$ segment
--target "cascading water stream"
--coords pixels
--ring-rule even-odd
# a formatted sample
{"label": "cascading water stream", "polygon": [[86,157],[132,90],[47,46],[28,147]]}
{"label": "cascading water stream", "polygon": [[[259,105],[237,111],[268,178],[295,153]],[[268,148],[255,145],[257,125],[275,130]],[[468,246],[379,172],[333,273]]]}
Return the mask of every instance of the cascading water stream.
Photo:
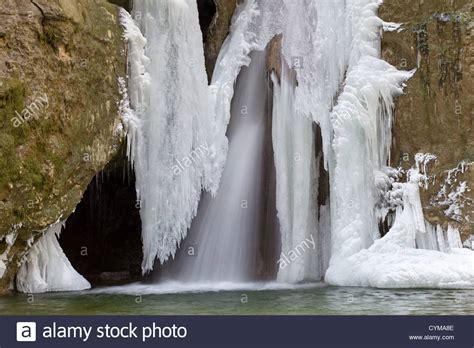
{"label": "cascading water stream", "polygon": [[262,219],[261,208],[264,203],[263,191],[264,183],[264,145],[267,110],[266,52],[252,52],[250,66],[242,69],[236,84],[227,136],[229,140],[229,148],[226,164],[216,197],[206,192],[202,197],[197,215],[192,224],[187,237],[180,248],[177,258],[169,265],[165,265],[165,278],[189,282],[246,282],[254,280],[256,267],[258,238],[262,230]]}

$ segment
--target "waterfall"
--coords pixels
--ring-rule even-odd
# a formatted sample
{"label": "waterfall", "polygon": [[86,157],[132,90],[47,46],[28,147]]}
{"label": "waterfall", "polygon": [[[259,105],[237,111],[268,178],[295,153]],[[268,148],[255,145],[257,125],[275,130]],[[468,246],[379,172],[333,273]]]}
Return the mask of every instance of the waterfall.
{"label": "waterfall", "polygon": [[226,164],[216,196],[207,193],[202,197],[197,215],[193,222],[186,239],[180,249],[177,259],[172,262],[171,269],[166,272],[168,277],[186,282],[217,282],[221,281],[244,282],[253,280],[256,268],[258,239],[263,227],[261,209],[264,203],[263,191],[264,183],[264,145],[266,120],[267,90],[265,52],[252,52],[250,66],[241,70],[236,84],[231,111],[231,118],[227,134],[229,141],[229,147]]}
{"label": "waterfall", "polygon": [[[133,10],[141,33],[130,18],[124,20],[131,58],[129,84],[130,110],[125,112],[131,159],[135,167],[143,227],[144,271],[152,270],[155,258],[165,263],[164,276],[187,281],[251,281],[255,274],[260,215],[264,121],[264,55],[255,51],[264,51],[271,39],[281,34],[281,77],[273,76],[272,146],[274,151],[276,179],[276,201],[281,238],[278,281],[289,282],[323,279],[331,284],[385,287],[473,286],[472,254],[456,247],[445,251],[415,249],[417,235],[426,233],[419,196],[420,173],[415,170],[409,173],[408,183],[394,183],[387,173],[393,116],[394,98],[402,94],[404,84],[415,71],[400,71],[380,58],[380,31],[397,29],[396,23],[386,23],[376,16],[380,0],[246,0],[237,8],[228,37],[221,50],[210,86],[206,82],[201,34],[199,27],[196,0],[141,0]],[[380,203],[385,193],[381,186],[392,187],[401,199],[390,231],[382,238],[379,233]],[[320,203],[321,172],[329,174],[329,200]],[[248,116],[242,116],[242,103],[247,105]],[[316,140],[315,123],[320,131]]]}

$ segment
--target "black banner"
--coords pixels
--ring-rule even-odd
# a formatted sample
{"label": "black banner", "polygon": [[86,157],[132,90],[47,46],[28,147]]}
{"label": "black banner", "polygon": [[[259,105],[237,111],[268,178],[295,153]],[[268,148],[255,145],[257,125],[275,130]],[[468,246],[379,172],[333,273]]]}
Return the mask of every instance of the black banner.
{"label": "black banner", "polygon": [[407,347],[434,348],[438,347],[455,348],[470,348],[474,346],[473,333],[474,325],[473,317],[462,316],[313,316],[155,316],[30,316],[0,317],[0,348],[25,347],[130,347],[150,346],[177,347],[319,347],[329,348],[344,347],[373,347],[402,348]]}

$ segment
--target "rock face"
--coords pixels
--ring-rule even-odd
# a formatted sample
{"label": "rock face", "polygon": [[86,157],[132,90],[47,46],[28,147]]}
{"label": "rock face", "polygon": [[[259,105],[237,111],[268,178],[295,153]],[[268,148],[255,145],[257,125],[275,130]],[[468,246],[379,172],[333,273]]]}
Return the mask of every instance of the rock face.
{"label": "rock face", "polygon": [[[204,32],[205,48],[206,69],[210,80],[216,61],[223,43],[228,35],[232,17],[236,7],[240,0],[214,0],[216,11],[208,29]],[[205,2],[205,0],[200,0],[200,2]]]}
{"label": "rock face", "polygon": [[473,117],[473,81],[474,63],[473,56],[474,48],[471,38],[473,27],[471,15],[472,11],[472,0],[442,0],[436,1],[422,0],[385,1],[381,8],[380,15],[383,20],[403,23],[403,32],[384,33],[382,48],[383,57],[398,68],[405,69],[417,68],[417,72],[408,83],[405,95],[398,99],[395,112],[394,137],[392,152],[392,166],[401,166],[406,169],[414,165],[414,154],[419,153],[431,153],[438,157],[428,164],[429,183],[427,189],[422,190],[422,198],[425,214],[430,223],[443,226],[446,230],[448,224],[459,228],[464,240],[474,233],[473,198],[472,185],[474,181],[474,135],[472,127]]}
{"label": "rock face", "polygon": [[122,7],[128,11],[131,11],[132,5],[132,0],[108,0],[108,2],[112,3],[118,6]]}
{"label": "rock face", "polygon": [[120,96],[117,77],[125,76],[126,60],[122,38],[122,29],[118,22],[117,7],[103,0],[1,0],[0,5],[0,259],[0,292],[8,289],[24,254],[39,235],[41,231],[56,221],[66,219],[76,207],[93,176],[111,159],[122,140],[120,117],[118,107]]}

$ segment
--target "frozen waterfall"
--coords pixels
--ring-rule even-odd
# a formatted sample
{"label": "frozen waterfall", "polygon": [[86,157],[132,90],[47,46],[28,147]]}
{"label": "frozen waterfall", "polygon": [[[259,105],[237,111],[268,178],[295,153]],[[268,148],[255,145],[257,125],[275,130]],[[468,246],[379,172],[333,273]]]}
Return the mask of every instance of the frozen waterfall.
{"label": "frozen waterfall", "polygon": [[[134,20],[122,14],[129,46],[130,65],[128,86],[131,105],[123,105],[132,161],[136,172],[143,227],[144,271],[152,270],[156,257],[162,263],[168,260],[163,273],[171,278],[188,281],[250,281],[255,273],[260,216],[259,211],[264,123],[265,57],[262,53],[273,38],[281,34],[281,76],[273,75],[272,143],[276,176],[276,201],[281,239],[278,280],[286,283],[322,279],[334,285],[389,287],[474,287],[473,252],[456,248],[433,250],[433,239],[423,237],[426,230],[419,197],[420,178],[416,171],[409,173],[408,183],[393,183],[386,173],[390,153],[394,98],[402,94],[404,84],[415,71],[400,71],[380,58],[380,33],[384,28],[392,30],[398,25],[384,22],[376,15],[380,0],[245,0],[236,10],[229,35],[221,50],[211,84],[207,84],[196,0],[143,0],[135,3]],[[400,202],[390,231],[382,238],[378,229],[383,185],[398,190]],[[329,199],[320,202],[321,176],[329,172]],[[239,115],[241,103],[247,103],[248,116]],[[316,142],[316,123],[319,131]]]}

